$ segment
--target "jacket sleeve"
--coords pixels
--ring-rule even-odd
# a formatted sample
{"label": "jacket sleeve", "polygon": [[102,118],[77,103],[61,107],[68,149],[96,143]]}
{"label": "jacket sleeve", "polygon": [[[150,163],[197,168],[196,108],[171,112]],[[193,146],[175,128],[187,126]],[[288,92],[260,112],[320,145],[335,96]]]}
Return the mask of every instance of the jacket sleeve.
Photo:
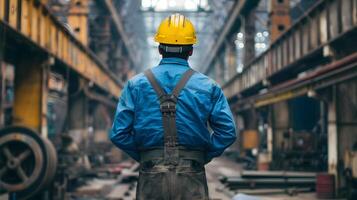
{"label": "jacket sleeve", "polygon": [[130,88],[131,84],[129,80],[125,87],[123,88],[121,96],[120,96],[115,115],[114,120],[110,134],[110,138],[113,143],[119,148],[125,152],[135,160],[139,161],[140,158],[139,153],[134,140],[133,126],[135,114],[134,109],[135,111],[135,106]]}
{"label": "jacket sleeve", "polygon": [[227,147],[229,147],[236,139],[236,129],[233,117],[228,103],[226,98],[223,93],[222,89],[216,84],[213,91],[213,107],[210,114],[209,119],[209,124],[213,131],[210,137],[210,146],[206,156],[206,162],[208,162],[214,158],[221,155]]}

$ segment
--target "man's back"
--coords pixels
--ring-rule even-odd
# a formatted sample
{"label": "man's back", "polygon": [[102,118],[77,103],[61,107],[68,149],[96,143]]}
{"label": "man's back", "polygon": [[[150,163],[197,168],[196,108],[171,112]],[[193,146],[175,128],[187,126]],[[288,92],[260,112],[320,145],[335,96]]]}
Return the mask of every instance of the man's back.
{"label": "man's back", "polygon": [[[118,105],[110,137],[113,143],[140,163],[139,177],[136,192],[136,199],[141,200],[151,199],[160,200],[184,200],[188,199],[203,200],[209,200],[207,182],[204,165],[214,157],[221,155],[226,148],[236,140],[234,121],[226,99],[220,87],[207,77],[191,69],[188,65],[187,60],[193,53],[193,46],[197,41],[194,27],[190,20],[181,14],[173,14],[162,21],[154,38],[159,43],[158,50],[163,58],[160,65],[132,78],[123,89]],[[208,125],[213,129],[212,134],[208,130]]]}
{"label": "man's back", "polygon": [[[205,151],[207,161],[221,154],[225,148],[231,144],[235,139],[235,127],[232,116],[227,102],[219,86],[213,81],[201,73],[195,72],[189,80],[179,95],[177,104],[176,117],[177,133],[179,145],[192,149],[197,149]],[[119,103],[111,136],[114,143],[134,158],[134,159],[139,160],[138,152],[145,150],[159,147],[163,147],[163,126],[158,97],[148,80],[143,73],[136,76],[130,80],[124,89]],[[181,78],[183,73],[189,69],[187,61],[183,59],[175,58],[164,58],[158,66],[151,69],[156,79],[167,94],[171,92]],[[208,122],[214,132],[210,133],[207,127]]]}

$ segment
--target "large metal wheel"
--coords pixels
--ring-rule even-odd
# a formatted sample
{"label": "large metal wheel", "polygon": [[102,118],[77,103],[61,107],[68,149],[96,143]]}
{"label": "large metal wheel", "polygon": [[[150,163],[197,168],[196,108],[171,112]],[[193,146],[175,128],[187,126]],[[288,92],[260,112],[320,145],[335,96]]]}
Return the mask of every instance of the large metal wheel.
{"label": "large metal wheel", "polygon": [[0,130],[0,188],[2,188],[9,192],[16,192],[18,199],[27,199],[40,191],[50,184],[54,177],[57,165],[57,156],[56,151],[51,142],[47,139],[42,137],[38,134],[30,129],[22,127],[10,127]]}

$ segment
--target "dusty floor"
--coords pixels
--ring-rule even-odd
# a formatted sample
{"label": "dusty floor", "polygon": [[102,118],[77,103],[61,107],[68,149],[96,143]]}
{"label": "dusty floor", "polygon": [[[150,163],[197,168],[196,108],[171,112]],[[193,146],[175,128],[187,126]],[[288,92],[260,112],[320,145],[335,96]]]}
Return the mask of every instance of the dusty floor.
{"label": "dusty floor", "polygon": [[[121,184],[116,179],[104,180],[93,179],[93,180],[89,182],[89,185],[82,188],[84,194],[87,194],[79,198],[73,198],[80,200],[84,199],[89,200],[89,199],[94,200],[133,200],[135,197],[135,185]],[[233,192],[226,189],[224,187],[219,181],[219,176],[230,176],[239,175],[241,170],[241,166],[234,162],[224,158],[219,158],[214,160],[206,166],[206,173],[208,182],[210,197],[211,200],[231,200],[234,196],[238,195]],[[234,200],[303,200],[317,200],[315,193],[299,193],[293,196],[290,196],[286,194],[277,194],[263,195],[245,196],[241,193],[239,198],[234,198]],[[0,196],[0,200],[8,200],[7,195],[3,196]],[[100,194],[98,197],[98,193]]]}
{"label": "dusty floor", "polygon": [[[219,158],[214,160],[206,166],[206,170],[209,187],[210,197],[213,200],[229,200],[233,199],[233,196],[238,195],[233,192],[222,191],[223,185],[219,182],[218,178],[223,175],[238,175],[241,169],[240,165],[227,159],[223,158]],[[286,194],[281,194],[259,195],[255,195],[250,198],[250,196],[247,198],[236,198],[239,200],[317,200],[315,193],[309,192],[311,193],[299,193],[293,196],[290,196]]]}

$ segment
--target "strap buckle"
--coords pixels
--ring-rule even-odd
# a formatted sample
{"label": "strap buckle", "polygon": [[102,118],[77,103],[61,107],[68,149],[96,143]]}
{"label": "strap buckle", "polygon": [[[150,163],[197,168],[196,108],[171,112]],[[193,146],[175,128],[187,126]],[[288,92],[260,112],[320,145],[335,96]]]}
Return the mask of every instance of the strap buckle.
{"label": "strap buckle", "polygon": [[178,145],[177,139],[176,141],[175,139],[170,137],[169,139],[168,137],[167,141],[166,139],[164,145],[166,147],[177,147]]}
{"label": "strap buckle", "polygon": [[162,100],[160,104],[160,109],[163,114],[175,114],[176,112],[176,100],[174,95],[164,95]]}
{"label": "strap buckle", "polygon": [[162,103],[160,106],[160,109],[162,113],[175,113],[176,111],[176,105],[174,103],[168,102],[164,102],[166,103]]}

